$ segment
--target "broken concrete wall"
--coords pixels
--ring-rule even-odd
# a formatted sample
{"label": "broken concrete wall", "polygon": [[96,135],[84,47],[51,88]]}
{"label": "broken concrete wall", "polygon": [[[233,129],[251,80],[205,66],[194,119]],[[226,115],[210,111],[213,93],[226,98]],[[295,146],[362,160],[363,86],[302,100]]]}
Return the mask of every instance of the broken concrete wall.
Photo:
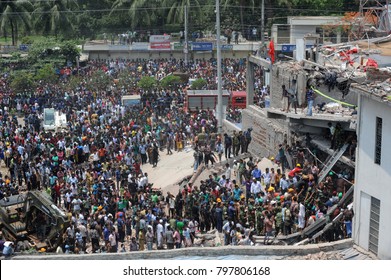
{"label": "broken concrete wall", "polygon": [[[292,82],[295,78],[297,82],[297,93],[298,107],[306,107],[306,88],[308,79],[313,78],[318,81],[317,84],[318,84],[317,88],[326,95],[334,99],[341,100],[343,96],[342,92],[336,85],[329,93],[328,86],[324,85],[324,81],[323,74],[326,70],[319,71],[319,68],[311,64],[295,62],[284,62],[273,65],[272,69],[271,98],[271,107],[276,108],[282,108],[283,104],[282,93],[282,84],[289,90],[292,86]],[[357,105],[358,99],[357,95],[351,92],[349,92],[345,97],[343,101],[350,104]],[[315,97],[314,104],[329,103],[333,101],[316,93]]]}
{"label": "broken concrete wall", "polygon": [[288,137],[288,123],[283,120],[269,119],[268,120],[266,112],[262,109],[255,106],[251,106],[242,112],[242,124],[245,128],[249,127],[253,127],[252,134],[252,141],[249,147],[249,151],[253,156],[258,157],[275,157],[277,153],[278,149],[278,145],[283,143]]}

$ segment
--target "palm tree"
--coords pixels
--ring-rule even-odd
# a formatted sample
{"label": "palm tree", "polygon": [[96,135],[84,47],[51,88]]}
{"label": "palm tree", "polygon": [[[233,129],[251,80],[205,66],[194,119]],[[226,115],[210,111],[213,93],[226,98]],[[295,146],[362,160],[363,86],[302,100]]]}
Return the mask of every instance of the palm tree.
{"label": "palm tree", "polygon": [[35,8],[32,14],[34,21],[34,25],[37,30],[42,30],[42,34],[51,34],[56,36],[61,32],[68,34],[72,32],[74,28],[74,24],[75,16],[73,12],[74,9],[78,8],[78,4],[76,0],[46,0],[37,2],[34,8]]}
{"label": "palm tree", "polygon": [[250,7],[253,11],[255,7],[255,1],[253,0],[222,0],[221,5],[222,5],[224,9],[226,9],[230,6],[234,5],[234,6],[238,5],[239,7],[240,16],[240,20],[242,32],[243,35],[245,33],[244,26],[244,8]]}
{"label": "palm tree", "polygon": [[164,7],[169,7],[168,9],[167,20],[168,23],[184,23],[185,7],[186,5],[188,9],[188,11],[191,10],[193,14],[195,14],[194,18],[201,22],[203,15],[201,7],[201,4],[199,0],[163,0],[162,5]]}
{"label": "palm tree", "polygon": [[135,0],[131,1],[127,0],[116,0],[113,4],[111,10],[111,15],[116,12],[120,11],[127,8],[127,12],[131,19],[131,26],[133,29],[137,26],[148,26],[150,27],[156,24],[161,14],[164,9],[158,9],[159,6],[161,6],[161,2],[158,0]]}
{"label": "palm tree", "polygon": [[30,31],[31,26],[30,23],[30,12],[33,6],[29,1],[25,0],[7,0],[5,1],[0,1],[0,9],[1,13],[0,18],[0,26],[1,30],[5,33],[9,28],[11,32],[12,44],[14,47],[17,43],[19,28],[19,23],[24,27],[25,31]]}

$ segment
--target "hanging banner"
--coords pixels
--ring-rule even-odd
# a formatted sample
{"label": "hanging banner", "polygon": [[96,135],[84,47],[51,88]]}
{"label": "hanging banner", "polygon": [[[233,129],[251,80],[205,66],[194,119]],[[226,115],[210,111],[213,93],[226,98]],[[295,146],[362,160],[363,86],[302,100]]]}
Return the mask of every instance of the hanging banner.
{"label": "hanging banner", "polygon": [[150,44],[150,49],[159,50],[171,50],[171,46],[170,42],[153,42],[151,43]]}

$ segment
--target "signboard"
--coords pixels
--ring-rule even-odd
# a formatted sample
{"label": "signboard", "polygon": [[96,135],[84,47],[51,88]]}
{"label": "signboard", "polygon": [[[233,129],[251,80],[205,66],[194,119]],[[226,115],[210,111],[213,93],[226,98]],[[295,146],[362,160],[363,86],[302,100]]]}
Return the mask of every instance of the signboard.
{"label": "signboard", "polygon": [[191,46],[192,50],[195,51],[212,51],[213,47],[213,43],[209,42],[193,42]]}
{"label": "signboard", "polygon": [[131,49],[134,50],[141,50],[145,51],[149,49],[148,48],[149,44],[147,43],[134,43],[131,45]]}
{"label": "signboard", "polygon": [[174,43],[173,44],[173,50],[183,50],[184,46],[184,44],[182,43],[176,42]]}
{"label": "signboard", "polygon": [[150,49],[159,50],[171,50],[171,46],[170,42],[151,42],[150,45]]}
{"label": "signboard", "polygon": [[[296,45],[292,44],[283,44],[281,50],[283,52],[292,52],[296,50]],[[313,45],[306,45],[306,48],[312,48],[315,46]]]}
{"label": "signboard", "polygon": [[221,50],[224,51],[228,51],[233,50],[233,45],[231,44],[223,44],[225,45],[221,45]]}
{"label": "signboard", "polygon": [[150,35],[149,40],[150,43],[154,43],[169,42],[170,40],[170,35]]}
{"label": "signboard", "polygon": [[131,48],[127,45],[108,45],[110,51],[111,50],[125,51],[129,51],[130,49]]}
{"label": "signboard", "polygon": [[19,50],[22,51],[27,52],[29,50],[29,46],[31,46],[26,44],[22,44],[20,45],[19,46]]}

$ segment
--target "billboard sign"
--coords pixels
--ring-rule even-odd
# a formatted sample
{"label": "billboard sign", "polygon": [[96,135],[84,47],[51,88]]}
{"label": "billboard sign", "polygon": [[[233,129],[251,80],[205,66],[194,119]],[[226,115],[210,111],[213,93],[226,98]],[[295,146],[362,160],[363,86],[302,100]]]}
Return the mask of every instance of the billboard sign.
{"label": "billboard sign", "polygon": [[212,51],[213,47],[213,43],[209,42],[193,42],[191,46],[193,51]]}

